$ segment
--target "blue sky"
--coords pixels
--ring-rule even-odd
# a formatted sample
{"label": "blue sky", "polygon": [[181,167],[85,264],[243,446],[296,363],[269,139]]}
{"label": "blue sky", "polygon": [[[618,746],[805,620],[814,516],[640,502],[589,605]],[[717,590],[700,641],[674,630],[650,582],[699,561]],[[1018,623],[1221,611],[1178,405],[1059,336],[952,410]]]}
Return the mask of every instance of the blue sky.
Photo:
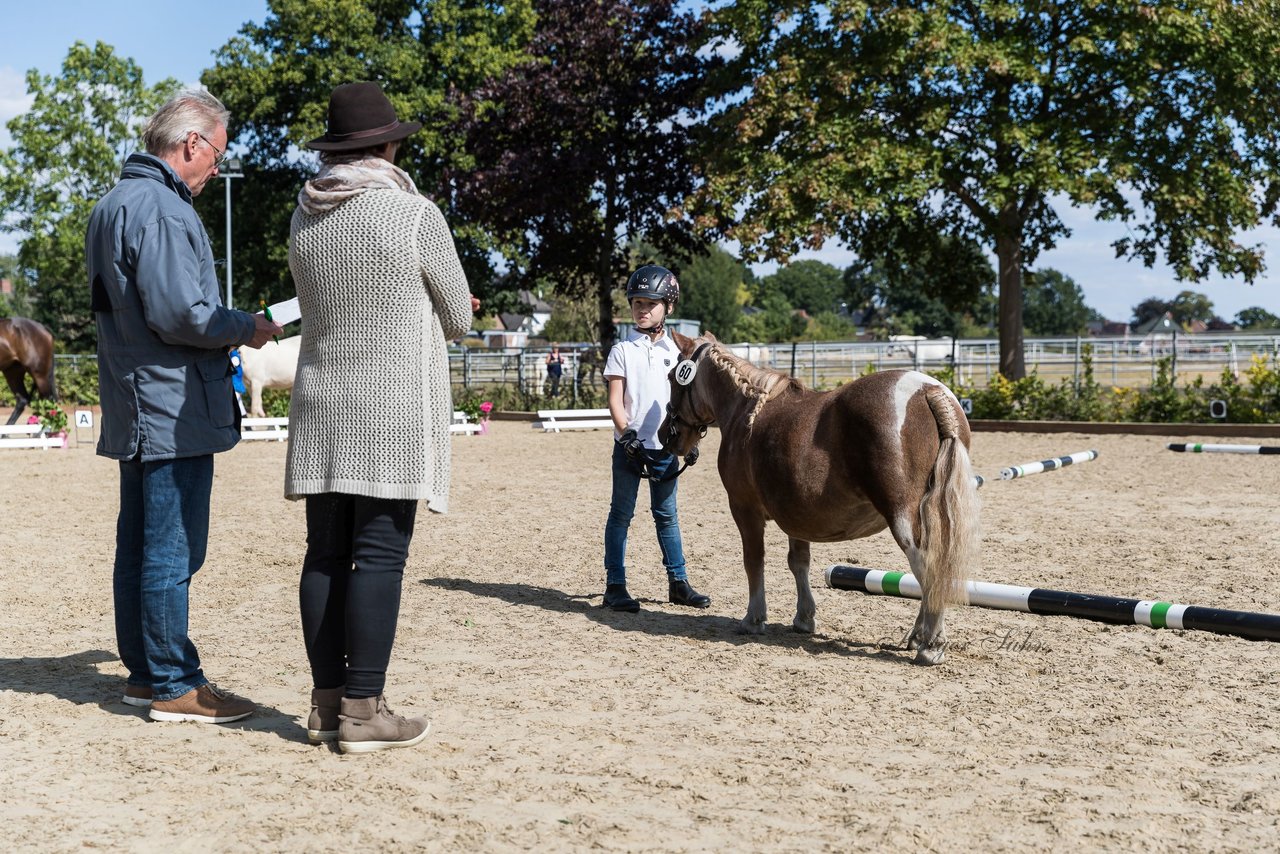
{"label": "blue sky", "polygon": [[[197,83],[200,72],[213,64],[213,53],[249,21],[261,22],[267,14],[266,0],[218,0],[178,10],[173,4],[147,0],[46,0],[36,3],[7,3],[0,35],[0,126],[29,106],[24,77],[30,67],[51,75],[58,71],[70,45],[79,40],[90,44],[102,40],[139,63],[148,83],[170,76],[188,83]],[[1132,306],[1151,295],[1169,299],[1185,287],[1208,294],[1219,314],[1229,319],[1246,306],[1260,305],[1280,315],[1280,229],[1268,227],[1242,237],[1245,243],[1267,246],[1269,264],[1275,268],[1252,286],[1216,276],[1198,284],[1177,283],[1168,267],[1145,268],[1140,263],[1116,260],[1110,244],[1124,234],[1123,227],[1095,222],[1090,211],[1060,206],[1059,213],[1074,233],[1054,250],[1040,255],[1036,267],[1056,267],[1082,286],[1088,303],[1113,320],[1129,320]],[[852,252],[830,243],[822,251],[802,254],[844,267],[852,260]],[[16,252],[17,236],[0,233],[0,253]],[[11,141],[6,129],[0,127],[0,146],[7,147]],[[759,265],[756,272],[770,273],[777,265]]]}

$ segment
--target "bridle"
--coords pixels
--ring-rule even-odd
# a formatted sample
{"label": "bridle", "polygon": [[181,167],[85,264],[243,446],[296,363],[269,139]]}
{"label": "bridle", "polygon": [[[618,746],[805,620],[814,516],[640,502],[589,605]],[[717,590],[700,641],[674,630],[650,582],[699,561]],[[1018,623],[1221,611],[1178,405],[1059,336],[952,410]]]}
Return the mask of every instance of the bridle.
{"label": "bridle", "polygon": [[[699,439],[704,438],[711,422],[703,423],[690,422],[681,418],[673,401],[667,402],[666,411],[668,426],[666,444],[673,444],[678,438],[681,425],[698,432]],[[711,345],[709,342],[701,344],[688,359],[679,363],[674,370],[677,384],[682,387],[691,384],[696,373],[698,360]],[[699,449],[696,443],[683,460],[683,464],[675,473],[663,478],[658,478],[650,472],[647,464],[641,464],[641,476],[663,482],[677,478],[690,466],[694,465],[699,457]]]}

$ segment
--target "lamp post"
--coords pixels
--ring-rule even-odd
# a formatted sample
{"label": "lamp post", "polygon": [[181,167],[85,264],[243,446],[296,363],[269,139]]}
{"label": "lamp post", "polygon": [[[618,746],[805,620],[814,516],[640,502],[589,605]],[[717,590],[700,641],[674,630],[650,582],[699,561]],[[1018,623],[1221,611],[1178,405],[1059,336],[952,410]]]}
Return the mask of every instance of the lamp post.
{"label": "lamp post", "polygon": [[232,295],[232,227],[231,200],[231,179],[245,177],[241,170],[242,162],[239,157],[232,156],[228,158],[219,169],[219,176],[225,179],[226,264],[226,295],[225,304],[227,308],[233,308]]}

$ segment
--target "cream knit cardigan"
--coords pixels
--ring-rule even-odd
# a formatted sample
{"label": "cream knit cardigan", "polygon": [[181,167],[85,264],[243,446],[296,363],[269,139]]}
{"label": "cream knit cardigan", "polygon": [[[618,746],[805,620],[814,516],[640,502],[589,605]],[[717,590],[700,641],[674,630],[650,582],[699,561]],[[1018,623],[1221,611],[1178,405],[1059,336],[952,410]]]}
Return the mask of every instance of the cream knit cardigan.
{"label": "cream knit cardigan", "polygon": [[450,475],[450,426],[453,408],[445,340],[465,334],[471,319],[469,288],[447,225],[436,204],[421,196],[393,189],[373,189],[353,197],[326,213],[309,214],[298,207],[292,218],[288,259],[302,314],[302,343],[291,401],[285,494],[290,500],[317,493],[336,492],[380,498],[426,500],[431,511],[447,513]]}

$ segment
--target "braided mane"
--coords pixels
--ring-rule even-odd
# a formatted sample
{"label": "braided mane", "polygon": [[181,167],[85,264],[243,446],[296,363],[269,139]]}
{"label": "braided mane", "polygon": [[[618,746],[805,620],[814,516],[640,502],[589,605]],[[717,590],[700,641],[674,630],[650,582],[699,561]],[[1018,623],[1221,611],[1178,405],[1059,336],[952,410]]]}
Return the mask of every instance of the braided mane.
{"label": "braided mane", "polygon": [[756,402],[748,418],[748,428],[752,427],[756,417],[766,403],[788,389],[800,390],[804,388],[803,383],[794,377],[779,371],[754,365],[750,362],[731,353],[716,343],[708,350],[706,358],[729,375],[744,396],[754,398]]}

